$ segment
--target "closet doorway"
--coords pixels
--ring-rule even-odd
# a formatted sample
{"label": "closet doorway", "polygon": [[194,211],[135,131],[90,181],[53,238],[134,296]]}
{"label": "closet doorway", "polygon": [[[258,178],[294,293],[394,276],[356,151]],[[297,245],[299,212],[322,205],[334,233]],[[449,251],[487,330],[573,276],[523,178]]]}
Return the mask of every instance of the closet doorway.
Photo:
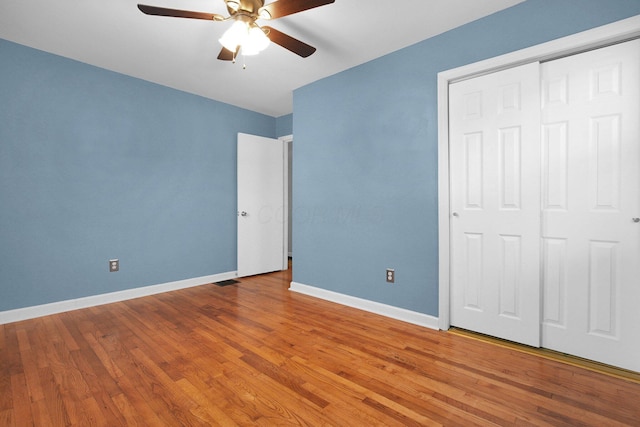
{"label": "closet doorway", "polygon": [[[640,312],[633,303],[640,300],[640,219],[640,124],[640,41],[635,40],[539,63],[534,62],[449,84],[448,187],[448,298],[441,297],[441,327],[452,325],[535,346],[540,346],[640,372],[640,334],[634,326],[640,323]],[[449,310],[442,310],[445,299]]]}

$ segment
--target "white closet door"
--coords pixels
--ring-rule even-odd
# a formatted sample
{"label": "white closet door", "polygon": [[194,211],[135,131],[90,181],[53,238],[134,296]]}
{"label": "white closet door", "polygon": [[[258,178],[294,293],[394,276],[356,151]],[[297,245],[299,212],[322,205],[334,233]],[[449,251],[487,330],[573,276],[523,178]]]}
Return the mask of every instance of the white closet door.
{"label": "white closet door", "polygon": [[451,325],[534,346],[540,345],[540,97],[539,64],[535,63],[452,84],[450,88],[450,179],[452,216],[451,227]]}
{"label": "white closet door", "polygon": [[543,346],[552,349],[640,372],[640,223],[634,221],[640,214],[640,41],[637,40],[549,62],[542,65],[542,111],[543,161],[542,209],[543,307]]}

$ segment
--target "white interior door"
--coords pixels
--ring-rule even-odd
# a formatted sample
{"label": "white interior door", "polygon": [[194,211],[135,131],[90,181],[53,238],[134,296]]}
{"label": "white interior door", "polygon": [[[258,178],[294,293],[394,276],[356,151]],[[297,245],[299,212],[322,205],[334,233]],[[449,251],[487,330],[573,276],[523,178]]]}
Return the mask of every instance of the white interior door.
{"label": "white interior door", "polygon": [[640,214],[640,40],[629,42],[545,63],[542,67],[543,121],[543,225],[542,229],[544,302],[543,323],[543,347],[634,370],[640,370],[640,223],[634,221]]}
{"label": "white interior door", "polygon": [[540,345],[540,283],[539,279],[540,251],[540,138],[539,65],[535,63],[452,84],[449,89],[451,215],[451,325],[534,346]]}
{"label": "white interior door", "polygon": [[287,225],[285,207],[286,190],[285,185],[285,161],[286,157],[285,144],[280,140],[239,133],[237,144],[238,159],[237,176],[238,219],[237,228],[238,239],[237,246],[237,275],[241,277],[287,269],[287,258],[285,240]]}

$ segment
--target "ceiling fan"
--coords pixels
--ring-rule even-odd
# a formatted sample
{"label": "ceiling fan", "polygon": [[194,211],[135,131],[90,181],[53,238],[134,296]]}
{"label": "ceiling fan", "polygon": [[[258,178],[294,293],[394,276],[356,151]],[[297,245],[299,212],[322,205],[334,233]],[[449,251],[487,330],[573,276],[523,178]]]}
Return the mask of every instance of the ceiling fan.
{"label": "ceiling fan", "polygon": [[279,18],[335,2],[335,0],[276,0],[264,6],[264,0],[224,0],[229,14],[227,17],[217,14],[174,9],[138,4],[139,10],[148,15],[198,19],[217,21],[233,20],[234,24],[222,36],[219,41],[223,46],[218,56],[220,60],[234,61],[238,53],[242,51],[242,55],[250,55],[258,53],[265,48],[271,41],[304,58],[308,57],[315,52],[315,48],[295,38],[268,26],[260,26],[256,23],[259,19],[268,20]]}

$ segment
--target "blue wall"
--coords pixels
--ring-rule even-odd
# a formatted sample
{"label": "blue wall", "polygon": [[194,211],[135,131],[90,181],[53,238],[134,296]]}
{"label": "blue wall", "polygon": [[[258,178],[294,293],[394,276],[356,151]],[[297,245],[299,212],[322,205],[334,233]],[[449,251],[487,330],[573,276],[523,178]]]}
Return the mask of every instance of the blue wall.
{"label": "blue wall", "polygon": [[[243,132],[271,137],[276,137],[276,119],[100,69],[5,41],[0,41],[0,311],[236,270],[236,133]],[[112,258],[120,258],[120,273],[108,273],[108,261]]]}
{"label": "blue wall", "polygon": [[[616,21],[640,13],[640,0],[529,0],[516,6],[381,58],[298,89],[294,93],[293,227],[294,281],[300,283],[436,316],[438,312],[437,128],[437,73],[446,70]],[[385,283],[385,268],[396,269],[396,284]]]}
{"label": "blue wall", "polygon": [[289,114],[276,118],[276,137],[288,136],[293,134],[293,114]]}
{"label": "blue wall", "polygon": [[[554,39],[640,13],[639,0],[529,0],[517,6],[300,89],[294,92],[294,115],[273,118],[145,82],[0,40],[0,311],[236,270],[236,132],[274,137],[295,133],[294,167],[294,281],[437,316],[437,133],[436,76],[437,72]],[[396,268],[396,285],[384,284],[384,268]],[[121,272],[107,273],[109,258],[120,258]]]}

